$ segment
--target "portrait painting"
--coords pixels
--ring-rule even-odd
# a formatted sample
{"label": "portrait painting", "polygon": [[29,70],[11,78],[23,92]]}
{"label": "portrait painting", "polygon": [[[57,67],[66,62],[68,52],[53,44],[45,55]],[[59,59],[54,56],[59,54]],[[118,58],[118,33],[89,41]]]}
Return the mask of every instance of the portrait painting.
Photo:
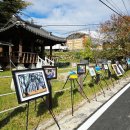
{"label": "portrait painting", "polygon": [[56,79],[57,77],[57,67],[55,66],[43,66],[43,68],[45,72],[47,79]]}

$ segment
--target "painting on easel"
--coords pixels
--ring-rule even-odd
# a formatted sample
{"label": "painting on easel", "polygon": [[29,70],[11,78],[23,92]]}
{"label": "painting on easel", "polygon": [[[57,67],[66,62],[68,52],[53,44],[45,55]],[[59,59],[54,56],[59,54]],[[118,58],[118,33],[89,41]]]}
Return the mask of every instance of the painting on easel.
{"label": "painting on easel", "polygon": [[47,94],[49,94],[49,91],[47,82],[44,70],[42,69],[28,69],[26,70],[18,70],[12,71],[13,77],[14,82],[17,96],[19,104],[20,103],[25,102],[30,100],[35,99],[39,97],[41,97]]}

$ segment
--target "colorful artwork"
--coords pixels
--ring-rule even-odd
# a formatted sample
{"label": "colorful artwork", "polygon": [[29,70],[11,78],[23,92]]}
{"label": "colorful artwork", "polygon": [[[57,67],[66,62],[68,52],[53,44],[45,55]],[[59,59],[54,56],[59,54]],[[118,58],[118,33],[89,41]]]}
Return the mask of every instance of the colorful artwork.
{"label": "colorful artwork", "polygon": [[117,76],[121,76],[122,74],[118,66],[116,65],[118,64],[112,64],[113,69]]}
{"label": "colorful artwork", "polygon": [[49,94],[48,84],[47,83],[44,71],[42,70],[44,69],[33,69],[29,70],[20,70],[12,71],[15,87],[18,100],[19,104],[20,103],[27,101],[43,96],[47,94]]}
{"label": "colorful artwork", "polygon": [[95,66],[95,70],[98,71],[102,70],[101,69],[100,66]]}
{"label": "colorful artwork", "polygon": [[85,74],[86,72],[86,64],[77,64],[77,74]]}
{"label": "colorful artwork", "polygon": [[95,76],[96,76],[96,72],[95,72],[94,68],[89,68],[89,72],[92,77]]}
{"label": "colorful artwork", "polygon": [[43,68],[44,68],[47,79],[56,79],[57,77],[57,67],[53,66],[43,66]]}

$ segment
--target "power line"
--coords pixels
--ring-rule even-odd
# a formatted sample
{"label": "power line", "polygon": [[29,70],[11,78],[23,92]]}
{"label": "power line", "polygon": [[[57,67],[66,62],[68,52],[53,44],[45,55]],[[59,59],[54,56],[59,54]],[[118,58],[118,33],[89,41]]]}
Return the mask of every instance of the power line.
{"label": "power line", "polygon": [[45,25],[41,27],[55,26],[97,26],[101,24],[53,24],[51,25]]}
{"label": "power line", "polygon": [[123,16],[109,6],[104,2],[101,0],[99,0],[100,2],[106,6],[111,10],[117,14],[122,17]]}
{"label": "power line", "polygon": [[124,0],[122,0],[122,2],[124,6],[127,13],[128,16],[129,14],[125,4]]}
{"label": "power line", "polygon": [[106,0],[110,5],[116,9],[116,11],[121,13],[122,15],[123,13],[117,5],[111,0],[111,2],[107,0]]}
{"label": "power line", "polygon": [[82,28],[75,30],[66,32],[61,34],[62,35],[73,33],[79,31],[85,30],[89,30],[91,28],[85,27],[87,28]]}
{"label": "power line", "polygon": [[129,20],[124,17],[119,13],[113,9],[101,0],[99,0],[100,2],[106,6],[111,10],[124,19],[129,22],[130,22]]}

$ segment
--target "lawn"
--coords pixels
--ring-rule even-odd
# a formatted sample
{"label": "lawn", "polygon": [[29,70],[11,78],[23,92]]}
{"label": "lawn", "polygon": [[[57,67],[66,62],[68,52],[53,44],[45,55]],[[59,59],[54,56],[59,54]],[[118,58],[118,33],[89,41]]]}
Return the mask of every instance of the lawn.
{"label": "lawn", "polygon": [[[26,104],[24,105],[23,103],[23,106],[7,112],[1,113],[0,114],[0,129],[5,130],[24,130],[26,125]],[[70,108],[71,108],[70,91],[71,90],[67,90],[63,92],[56,92],[60,90],[61,90],[65,82],[64,81],[60,81],[56,79],[52,79],[54,80],[51,80],[52,89],[53,103],[53,110],[55,114],[55,115],[59,115],[61,112]],[[36,104],[34,100],[30,102],[29,116],[29,129],[33,129],[37,127],[37,125],[41,122],[43,122],[52,118],[47,109],[46,108],[45,102],[43,102],[42,98],[40,98],[36,100]],[[17,98],[15,93],[13,93],[13,94],[5,96],[1,96],[0,99],[0,111],[3,111],[19,105],[17,102]],[[2,94],[14,92],[10,89],[11,77],[4,78],[0,77],[0,95]],[[83,86],[84,91],[89,98],[92,98],[94,94],[92,90],[93,86],[90,75],[89,74],[86,78],[84,83],[83,84],[84,88]],[[78,91],[78,89],[74,89],[74,106],[78,105],[84,99],[80,94]],[[4,76],[9,75],[11,76],[11,72],[7,71],[3,71],[5,72],[0,72],[0,76]],[[95,91],[98,93],[101,89],[100,86],[94,84]],[[58,72],[58,73],[67,72],[71,70],[72,69],[66,68],[68,69],[64,70],[59,69]],[[107,84],[102,80],[101,82],[103,87],[107,87]],[[65,89],[70,87],[70,82],[68,82],[65,87]],[[106,80],[109,85],[112,84],[111,80],[106,79]],[[129,70],[127,73],[127,76],[130,72]],[[77,83],[76,86],[78,86]]]}

